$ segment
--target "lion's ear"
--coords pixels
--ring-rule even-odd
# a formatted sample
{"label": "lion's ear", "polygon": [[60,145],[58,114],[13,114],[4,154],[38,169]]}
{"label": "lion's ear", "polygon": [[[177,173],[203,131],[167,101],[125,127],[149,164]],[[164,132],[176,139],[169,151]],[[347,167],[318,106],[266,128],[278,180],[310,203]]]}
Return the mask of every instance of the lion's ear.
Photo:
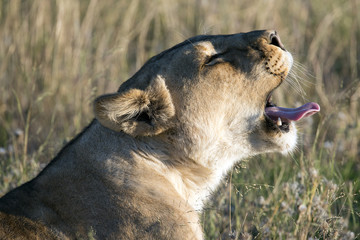
{"label": "lion's ear", "polygon": [[175,112],[171,97],[169,92],[162,77],[159,76],[152,80],[150,84],[145,90],[131,89],[121,92],[101,96],[95,100],[95,104],[94,108],[96,117],[101,124],[106,127],[115,131],[122,131],[135,137],[138,136],[147,136],[159,134],[169,128],[171,123],[170,119],[174,116]]}

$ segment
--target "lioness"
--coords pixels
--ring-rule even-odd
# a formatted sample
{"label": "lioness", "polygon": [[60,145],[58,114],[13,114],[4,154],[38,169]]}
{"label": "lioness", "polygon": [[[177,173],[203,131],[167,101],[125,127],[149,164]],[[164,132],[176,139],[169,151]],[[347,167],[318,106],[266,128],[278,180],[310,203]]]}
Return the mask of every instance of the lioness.
{"label": "lioness", "polygon": [[13,190],[0,199],[0,239],[71,239],[86,238],[90,235],[97,239],[202,239],[203,235],[199,221],[198,211],[202,209],[203,203],[233,165],[243,158],[266,152],[291,152],[296,145],[297,135],[294,121],[313,114],[321,108],[315,103],[309,103],[297,109],[289,109],[277,107],[271,103],[271,94],[285,79],[292,65],[292,56],[284,47],[275,31],[255,31],[230,35],[202,36],[191,38],[152,58],[132,77],[120,86],[118,92],[102,96],[95,100],[94,108],[96,119],[81,133],[63,148],[60,152],[36,178]]}

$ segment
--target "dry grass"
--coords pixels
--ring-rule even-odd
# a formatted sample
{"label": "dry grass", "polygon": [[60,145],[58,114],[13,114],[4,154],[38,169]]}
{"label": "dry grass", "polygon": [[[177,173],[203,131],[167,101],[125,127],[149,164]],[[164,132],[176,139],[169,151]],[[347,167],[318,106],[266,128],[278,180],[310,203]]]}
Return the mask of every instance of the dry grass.
{"label": "dry grass", "polygon": [[351,239],[359,236],[360,228],[360,185],[359,181],[360,169],[360,63],[360,3],[356,0],[312,0],[296,1],[276,0],[210,1],[168,0],[140,1],[60,0],[56,1],[28,0],[0,0],[0,195],[34,176],[56,153],[66,141],[80,131],[93,117],[91,103],[95,96],[116,90],[120,83],[128,78],[151,56],[191,36],[199,34],[222,34],[249,31],[255,29],[277,29],[285,45],[294,55],[296,61],[291,80],[276,93],[279,105],[292,106],[309,101],[318,101],[322,108],[321,114],[303,122],[300,127],[302,145],[290,158],[273,154],[251,159],[235,169],[229,176],[227,184],[221,186],[203,215],[203,223],[207,239],[274,239]]}

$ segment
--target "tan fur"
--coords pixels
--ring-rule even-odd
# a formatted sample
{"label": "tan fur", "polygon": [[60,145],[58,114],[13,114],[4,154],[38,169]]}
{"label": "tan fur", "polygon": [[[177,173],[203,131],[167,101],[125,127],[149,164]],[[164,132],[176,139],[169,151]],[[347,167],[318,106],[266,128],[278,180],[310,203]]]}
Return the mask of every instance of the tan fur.
{"label": "tan fur", "polygon": [[92,235],[96,239],[203,239],[198,213],[209,196],[229,169],[239,160],[259,153],[279,151],[285,153],[292,150],[296,144],[296,130],[294,124],[290,125],[288,131],[281,130],[263,114],[268,94],[280,85],[290,70],[292,63],[291,55],[277,46],[270,44],[273,31],[257,31],[248,33],[231,35],[203,36],[192,38],[152,58],[131,78],[119,87],[118,92],[97,98],[94,105],[96,119],[80,134],[59,152],[56,158],[33,180],[15,189],[0,199],[0,239],[85,239]]}

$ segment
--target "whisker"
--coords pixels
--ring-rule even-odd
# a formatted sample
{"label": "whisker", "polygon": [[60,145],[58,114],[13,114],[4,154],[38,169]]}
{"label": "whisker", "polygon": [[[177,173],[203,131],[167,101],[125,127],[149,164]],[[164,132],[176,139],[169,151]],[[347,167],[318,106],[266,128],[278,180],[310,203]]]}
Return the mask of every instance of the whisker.
{"label": "whisker", "polygon": [[299,95],[304,96],[306,95],[306,93],[302,87],[298,79],[297,73],[291,72],[290,73],[286,79],[285,83],[289,84],[290,87],[296,91]]}
{"label": "whisker", "polygon": [[291,82],[301,90],[301,92],[304,92],[304,90],[302,86],[305,85],[305,87],[309,87],[308,83],[302,79],[295,73],[289,75],[289,80],[293,80]]}
{"label": "whisker", "polygon": [[303,87],[303,86],[308,88],[309,87],[313,86],[315,83],[310,79],[315,79],[315,78],[304,65],[294,60],[292,68],[285,82],[290,86],[290,88],[294,90],[295,92],[301,96],[303,100],[307,100],[307,95]]}
{"label": "whisker", "polygon": [[295,82],[289,81],[285,81],[285,85],[286,84],[298,94],[303,98],[304,98],[306,94],[303,89],[296,84],[293,83]]}
{"label": "whisker", "polygon": [[[309,79],[315,79],[315,76],[312,74],[310,72],[304,65],[296,61],[294,61],[293,66],[296,70],[296,72],[297,72],[304,76],[304,78]],[[313,83],[307,80],[304,81],[311,83]]]}

